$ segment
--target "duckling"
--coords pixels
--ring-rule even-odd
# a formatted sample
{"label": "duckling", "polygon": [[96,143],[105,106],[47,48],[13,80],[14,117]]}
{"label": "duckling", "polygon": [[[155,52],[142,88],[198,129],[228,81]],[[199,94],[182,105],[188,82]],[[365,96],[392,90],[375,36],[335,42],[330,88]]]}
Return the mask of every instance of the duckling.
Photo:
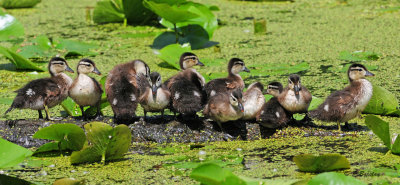
{"label": "duckling", "polygon": [[205,86],[205,90],[208,98],[214,95],[219,93],[228,91],[230,92],[234,90],[234,89],[238,89],[243,90],[244,88],[244,83],[240,75],[238,74],[242,71],[249,72],[251,71],[246,67],[244,62],[242,59],[236,58],[231,58],[228,64],[228,77],[224,78],[220,78],[209,81]]}
{"label": "duckling", "polygon": [[138,99],[143,92],[139,86],[139,78],[143,74],[145,78],[140,78],[148,80],[149,76],[150,70],[147,64],[141,60],[133,60],[133,61],[115,66],[109,73],[106,80],[105,85],[105,90],[107,95],[107,99],[110,104],[112,109],[114,113],[115,122],[121,124],[127,124],[135,120],[136,115],[135,114],[138,102]]}
{"label": "duckling", "polygon": [[166,86],[162,83],[161,75],[160,74],[156,72],[152,72],[150,75],[150,81],[143,80],[140,82],[144,83],[146,89],[139,99],[139,101],[144,110],[144,118],[146,118],[147,111],[148,112],[161,112],[162,118],[164,117],[164,109],[169,105],[170,101],[170,93]]}
{"label": "duckling", "polygon": [[177,74],[169,79],[164,83],[170,91],[171,95],[171,110],[175,112],[181,113],[183,115],[192,115],[194,114],[203,108],[205,97],[203,89],[205,82],[205,78],[194,69],[190,68],[196,65],[204,66],[204,64],[200,62],[198,58],[195,54],[188,52],[181,54],[179,64],[180,62],[181,71]]}
{"label": "duckling", "polygon": [[347,126],[349,120],[353,119],[363,111],[367,105],[372,96],[373,90],[372,84],[367,80],[366,81],[365,77],[370,76],[374,76],[374,74],[368,71],[366,67],[360,64],[352,64],[349,68],[347,74],[349,79],[350,85],[346,87],[342,90],[337,91],[328,96],[324,102],[318,108],[314,110],[309,112],[309,117],[317,119],[323,121],[333,122],[337,122],[339,132],[341,129],[340,123],[344,121]]}
{"label": "duckling", "polygon": [[73,82],[69,90],[69,95],[80,107],[82,114],[82,118],[86,120],[86,116],[84,110],[84,106],[97,106],[97,111],[95,116],[97,119],[100,115],[100,104],[101,98],[103,91],[99,82],[92,78],[87,75],[90,73],[94,73],[98,75],[101,75],[100,71],[96,68],[95,64],[92,60],[88,59],[83,59],[78,63],[77,70],[78,76]]}
{"label": "duckling", "polygon": [[309,105],[310,105],[312,99],[312,95],[311,94],[306,87],[302,86],[301,83],[300,76],[296,74],[291,74],[288,79],[288,85],[282,92],[278,97],[278,100],[281,105],[285,108],[287,112],[291,114],[300,113],[307,113]]}
{"label": "duckling", "polygon": [[238,89],[235,90],[231,92],[229,92],[219,93],[211,97],[205,107],[203,112],[204,116],[210,118],[215,121],[216,121],[219,127],[223,130],[221,123],[227,122],[228,121],[232,121],[240,119],[243,116],[244,108],[242,100],[242,92]]}
{"label": "duckling", "polygon": [[73,73],[74,72],[68,65],[65,59],[58,57],[53,57],[50,61],[48,66],[48,70],[51,76],[50,78],[43,78],[34,80],[30,82],[20,89],[14,92],[18,93],[16,97],[15,97],[11,106],[4,114],[5,115],[12,110],[16,108],[19,109],[27,109],[38,110],[39,115],[39,119],[43,119],[42,111],[44,108],[46,115],[46,120],[51,120],[50,114],[48,109],[53,107],[59,104],[68,97],[68,90],[72,83],[72,79],[63,72],[66,71]]}
{"label": "duckling", "polygon": [[272,82],[268,84],[267,93],[273,96],[269,101],[264,104],[261,110],[257,113],[256,117],[256,121],[261,125],[264,127],[269,128],[275,128],[285,126],[290,120],[285,110],[281,105],[278,100],[278,97],[283,90],[283,87],[281,83],[277,82]]}
{"label": "duckling", "polygon": [[244,113],[242,119],[247,120],[255,119],[256,118],[256,114],[260,111],[265,102],[265,98],[263,94],[263,91],[264,87],[260,82],[257,82],[250,84],[247,90],[243,95],[243,99]]}

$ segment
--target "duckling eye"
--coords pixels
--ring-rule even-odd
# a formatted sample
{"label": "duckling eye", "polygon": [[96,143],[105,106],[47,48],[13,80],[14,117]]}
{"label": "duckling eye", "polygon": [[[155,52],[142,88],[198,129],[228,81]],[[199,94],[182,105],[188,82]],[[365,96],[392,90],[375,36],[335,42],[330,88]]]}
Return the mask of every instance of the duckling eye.
{"label": "duckling eye", "polygon": [[359,69],[357,70],[361,72],[362,70],[363,69]]}

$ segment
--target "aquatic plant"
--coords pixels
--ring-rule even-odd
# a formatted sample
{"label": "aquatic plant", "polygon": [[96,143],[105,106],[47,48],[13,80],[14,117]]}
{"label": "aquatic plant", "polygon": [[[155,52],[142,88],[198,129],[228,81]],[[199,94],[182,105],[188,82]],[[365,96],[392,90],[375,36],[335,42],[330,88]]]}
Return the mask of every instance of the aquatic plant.
{"label": "aquatic plant", "polygon": [[9,167],[13,167],[24,161],[26,158],[31,156],[32,152],[29,150],[25,148],[10,142],[2,138],[0,138],[0,159],[1,157],[0,164],[0,169],[9,168]]}
{"label": "aquatic plant", "polygon": [[302,154],[294,157],[293,160],[296,164],[298,167],[300,171],[307,172],[321,172],[332,171],[342,169],[346,169],[350,168],[350,164],[346,157],[340,154],[325,154],[317,156],[310,154]]}
{"label": "aquatic plant", "polygon": [[122,158],[124,154],[128,151],[131,143],[131,133],[129,128],[125,125],[119,125],[113,128],[109,125],[105,123],[99,122],[92,122],[85,125],[85,130],[87,134],[88,145],[84,146],[82,150],[73,152],[70,159],[71,164],[75,164],[91,162],[100,162],[105,163],[105,161],[108,161]]}
{"label": "aquatic plant", "polygon": [[0,41],[8,40],[20,37],[20,36],[24,36],[24,28],[22,24],[14,17],[11,15],[6,13],[4,10],[0,9],[0,24],[2,25],[0,29]]}
{"label": "aquatic plant", "polygon": [[86,137],[84,131],[78,126],[74,124],[70,124],[54,124],[44,128],[42,128],[36,132],[32,137],[36,139],[41,139],[54,140],[54,142],[50,142],[43,145],[38,148],[35,152],[35,154],[44,152],[55,151],[60,151],[60,153],[65,150],[76,151],[81,150],[85,143]]}
{"label": "aquatic plant", "polygon": [[339,185],[337,184],[358,185],[365,185],[367,184],[353,177],[344,175],[344,174],[333,172],[324,172],[326,173],[322,173],[315,176],[308,181],[308,185],[313,185],[330,184],[334,184]]}
{"label": "aquatic plant", "polygon": [[395,115],[400,116],[399,102],[395,95],[389,91],[382,87],[377,85],[373,85],[373,94],[370,101],[364,110],[363,113],[373,114],[382,115]]}
{"label": "aquatic plant", "polygon": [[398,135],[391,139],[391,135],[389,129],[389,123],[384,121],[376,116],[372,115],[368,115],[365,119],[365,123],[368,127],[368,128],[372,130],[374,134],[380,138],[388,149],[394,154],[400,154],[400,140],[398,136]]}
{"label": "aquatic plant", "polygon": [[7,9],[20,8],[31,8],[35,6],[37,4],[41,2],[41,0],[1,0],[0,2],[0,6]]}
{"label": "aquatic plant", "polygon": [[367,51],[358,51],[352,52],[346,51],[342,51],[341,53],[340,51],[339,58],[340,60],[356,62],[366,61],[377,60],[381,57],[381,54],[376,53]]}

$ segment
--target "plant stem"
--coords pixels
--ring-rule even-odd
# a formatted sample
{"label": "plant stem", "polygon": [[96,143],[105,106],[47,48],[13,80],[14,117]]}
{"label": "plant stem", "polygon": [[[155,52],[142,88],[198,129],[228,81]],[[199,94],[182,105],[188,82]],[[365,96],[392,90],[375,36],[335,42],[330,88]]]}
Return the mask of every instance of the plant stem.
{"label": "plant stem", "polygon": [[127,19],[125,17],[123,25],[125,28],[127,25]]}
{"label": "plant stem", "polygon": [[176,39],[176,43],[178,43],[179,37],[178,39],[178,34],[177,30],[176,23],[174,23],[174,28]]}

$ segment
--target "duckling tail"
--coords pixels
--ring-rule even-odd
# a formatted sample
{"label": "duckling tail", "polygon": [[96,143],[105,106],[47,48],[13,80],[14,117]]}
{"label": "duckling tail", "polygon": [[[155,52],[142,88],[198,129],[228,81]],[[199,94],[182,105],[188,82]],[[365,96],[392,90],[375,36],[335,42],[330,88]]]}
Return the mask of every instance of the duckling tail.
{"label": "duckling tail", "polygon": [[13,110],[14,107],[12,105],[3,115],[2,117],[5,117],[7,113],[8,113]]}

